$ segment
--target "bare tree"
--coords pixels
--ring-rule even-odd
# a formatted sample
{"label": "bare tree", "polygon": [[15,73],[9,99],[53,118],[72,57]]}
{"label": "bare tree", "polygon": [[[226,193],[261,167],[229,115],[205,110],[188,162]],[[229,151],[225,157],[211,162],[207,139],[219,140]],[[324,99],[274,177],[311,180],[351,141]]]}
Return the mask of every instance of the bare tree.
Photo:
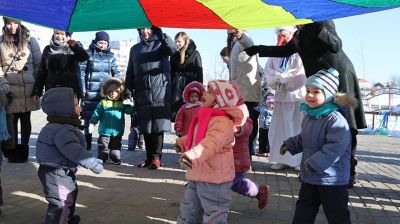
{"label": "bare tree", "polygon": [[389,85],[392,87],[400,87],[400,74],[392,74],[390,77],[389,81]]}

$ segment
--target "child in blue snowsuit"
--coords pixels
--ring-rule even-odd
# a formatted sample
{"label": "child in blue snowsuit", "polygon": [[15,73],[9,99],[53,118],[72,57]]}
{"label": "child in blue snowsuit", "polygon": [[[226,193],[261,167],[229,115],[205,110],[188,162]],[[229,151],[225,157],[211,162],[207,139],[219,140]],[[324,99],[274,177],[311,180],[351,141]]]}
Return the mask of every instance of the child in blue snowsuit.
{"label": "child in blue snowsuit", "polygon": [[301,125],[302,129],[299,135],[287,139],[281,147],[280,154],[283,155],[288,151],[293,155],[302,152],[300,179],[302,183],[299,194],[296,206],[293,224],[308,223],[314,223],[318,211],[321,203],[329,224],[331,223],[351,224],[348,206],[348,195],[347,186],[350,176],[351,136],[350,128],[346,119],[349,107],[356,105],[356,101],[352,98],[342,93],[337,93],[339,84],[338,72],[332,68],[327,70],[322,70],[309,77],[305,84],[306,88],[305,103],[300,104],[300,110],[305,110],[306,114]]}
{"label": "child in blue snowsuit", "polygon": [[78,102],[78,99],[72,88],[62,87],[58,87],[47,90],[42,98],[42,109],[47,115],[47,119],[48,123],[43,127],[39,134],[36,145],[36,157],[39,164],[38,175],[43,187],[45,197],[49,204],[46,214],[46,224],[67,224],[79,223],[80,217],[74,214],[78,191],[76,174],[78,165],[85,168],[90,169],[93,173],[100,174],[103,170],[102,161],[95,158],[90,153],[86,151],[86,141],[84,136],[81,131],[85,127],[81,123],[79,116],[81,109]]}

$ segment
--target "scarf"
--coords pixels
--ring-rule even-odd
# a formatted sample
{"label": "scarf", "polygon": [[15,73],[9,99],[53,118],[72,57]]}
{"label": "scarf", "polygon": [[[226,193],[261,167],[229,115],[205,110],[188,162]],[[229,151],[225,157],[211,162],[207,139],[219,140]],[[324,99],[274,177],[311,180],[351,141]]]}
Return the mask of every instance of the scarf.
{"label": "scarf", "polygon": [[205,137],[209,121],[212,116],[223,116],[230,117],[230,115],[224,111],[219,109],[214,109],[206,107],[202,107],[199,111],[198,116],[195,117],[191,122],[189,129],[187,138],[185,143],[185,147],[188,151],[190,149],[193,139],[194,132],[196,124],[197,124],[197,131],[195,141],[196,146],[204,137]]}
{"label": "scarf", "polygon": [[77,118],[69,117],[58,116],[50,115],[51,116],[47,116],[47,121],[50,123],[68,124],[69,124],[81,130],[83,130],[87,127],[83,125],[81,125],[81,120]]}
{"label": "scarf", "polygon": [[7,129],[6,112],[4,106],[0,107],[0,142],[4,141],[10,138],[10,136]]}
{"label": "scarf", "polygon": [[50,41],[50,54],[67,54],[65,55],[73,54],[72,50],[71,50],[69,45],[65,42],[66,43],[59,43],[55,41],[54,40],[54,36]]}
{"label": "scarf", "polygon": [[300,111],[304,111],[304,109],[307,113],[309,115],[318,119],[325,116],[329,115],[331,112],[336,111],[339,109],[338,105],[331,101],[323,104],[320,106],[316,108],[311,108],[305,103],[301,103],[300,106]]}
{"label": "scarf", "polygon": [[289,68],[287,67],[288,65],[288,64],[290,56],[286,57],[284,57],[279,67],[281,70],[281,71],[285,71]]}

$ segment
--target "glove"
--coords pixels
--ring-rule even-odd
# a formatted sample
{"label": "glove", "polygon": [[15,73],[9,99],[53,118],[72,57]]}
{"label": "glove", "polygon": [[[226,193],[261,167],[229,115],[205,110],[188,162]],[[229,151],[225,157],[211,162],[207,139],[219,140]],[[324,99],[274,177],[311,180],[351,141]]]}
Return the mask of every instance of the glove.
{"label": "glove", "polygon": [[246,49],[245,50],[247,54],[247,55],[252,56],[259,53],[261,49],[260,50],[260,46],[256,45],[254,45]]}
{"label": "glove", "polygon": [[181,150],[178,143],[175,143],[173,146],[173,147],[178,154],[179,152],[180,154]]}
{"label": "glove", "polygon": [[123,105],[125,105],[133,107],[134,105],[134,101],[130,98],[128,98],[123,101]]}
{"label": "glove", "polygon": [[187,170],[187,169],[191,169],[192,168],[192,164],[190,160],[184,155],[186,154],[182,154],[181,159],[180,157],[179,163],[181,168]]}
{"label": "glove", "polygon": [[95,163],[90,168],[91,171],[96,174],[101,174],[103,171],[104,170],[103,165],[103,161],[100,159],[96,159]]}
{"label": "glove", "polygon": [[95,128],[95,124],[90,123],[88,127],[88,130],[89,134],[92,134]]}
{"label": "glove", "polygon": [[288,146],[286,144],[282,144],[280,148],[280,154],[283,155],[288,151]]}
{"label": "glove", "polygon": [[154,36],[155,34],[161,41],[163,38],[163,33],[161,29],[161,28],[154,26],[152,28]]}
{"label": "glove", "polygon": [[288,83],[288,79],[284,77],[279,77],[279,82],[282,84],[287,84]]}
{"label": "glove", "polygon": [[177,130],[176,129],[175,134],[179,137],[181,137],[181,132]]}

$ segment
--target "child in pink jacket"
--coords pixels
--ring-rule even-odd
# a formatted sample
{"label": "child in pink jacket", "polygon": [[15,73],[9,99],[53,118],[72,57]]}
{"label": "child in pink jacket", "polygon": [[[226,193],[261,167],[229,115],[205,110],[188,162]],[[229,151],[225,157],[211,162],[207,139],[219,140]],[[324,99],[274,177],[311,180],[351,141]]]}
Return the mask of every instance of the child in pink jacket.
{"label": "child in pink jacket", "polygon": [[240,124],[243,118],[243,111],[236,106],[240,95],[239,90],[236,84],[230,81],[220,80],[208,82],[208,90],[203,93],[202,106],[197,116],[192,121],[187,135],[177,139],[177,143],[175,146],[182,153],[180,161],[181,166],[188,169],[186,175],[188,182],[180,208],[180,214],[177,220],[177,224],[198,223],[227,223],[228,212],[231,202],[231,191],[232,181],[235,176],[234,159],[232,150],[234,143],[234,127]]}
{"label": "child in pink jacket", "polygon": [[253,127],[252,121],[249,117],[249,113],[246,105],[240,99],[238,103],[238,108],[243,111],[244,116],[241,124],[237,126],[234,134],[235,138],[235,144],[233,148],[234,159],[235,169],[235,177],[231,189],[238,194],[258,199],[258,208],[262,209],[266,206],[268,198],[269,190],[269,186],[264,184],[265,185],[258,185],[249,179],[245,178],[245,174],[250,168],[251,163],[248,143]]}
{"label": "child in pink jacket", "polygon": [[202,84],[196,81],[193,81],[186,86],[183,92],[183,100],[185,103],[179,110],[177,113],[174,127],[176,132],[177,136],[181,137],[186,135],[189,129],[192,119],[197,115],[200,108],[201,104],[200,100],[205,89]]}

